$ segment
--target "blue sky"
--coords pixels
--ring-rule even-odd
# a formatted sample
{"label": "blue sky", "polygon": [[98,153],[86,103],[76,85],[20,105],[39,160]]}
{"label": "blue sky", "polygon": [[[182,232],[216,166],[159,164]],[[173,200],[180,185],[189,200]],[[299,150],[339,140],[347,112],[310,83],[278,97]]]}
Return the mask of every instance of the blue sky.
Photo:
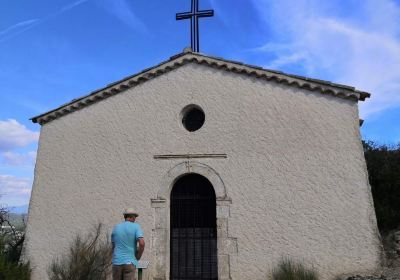
{"label": "blue sky", "polygon": [[[189,21],[175,21],[175,13],[189,10],[191,0],[20,0],[3,0],[0,9],[0,195],[0,204],[10,206],[27,204],[29,200],[40,127],[28,119],[110,83],[154,65],[180,52],[189,44]],[[347,84],[372,93],[372,98],[360,104],[360,115],[365,121],[362,130],[363,138],[387,144],[400,143],[400,9],[400,0],[200,0],[201,9],[215,9],[215,17],[202,19],[200,26],[201,34],[200,49],[203,53],[301,75]]]}

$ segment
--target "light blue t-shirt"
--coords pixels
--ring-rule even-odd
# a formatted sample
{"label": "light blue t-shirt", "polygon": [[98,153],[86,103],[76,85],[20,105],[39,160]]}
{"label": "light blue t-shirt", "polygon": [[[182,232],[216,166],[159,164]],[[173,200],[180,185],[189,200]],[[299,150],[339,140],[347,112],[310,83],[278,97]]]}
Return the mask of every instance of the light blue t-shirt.
{"label": "light blue t-shirt", "polygon": [[135,255],[137,250],[137,240],[143,236],[141,228],[139,224],[133,222],[125,221],[115,226],[112,232],[111,240],[114,245],[113,257],[112,262],[115,265],[130,264],[134,264],[137,268],[138,262]]}

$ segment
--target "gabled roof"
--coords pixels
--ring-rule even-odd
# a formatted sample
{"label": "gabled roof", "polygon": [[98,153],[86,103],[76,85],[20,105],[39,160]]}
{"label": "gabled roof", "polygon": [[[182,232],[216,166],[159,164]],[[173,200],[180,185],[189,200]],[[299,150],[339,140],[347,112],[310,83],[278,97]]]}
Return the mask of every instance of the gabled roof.
{"label": "gabled roof", "polygon": [[370,97],[370,93],[357,90],[353,87],[334,83],[327,81],[309,78],[301,76],[283,73],[283,72],[265,69],[260,67],[244,64],[240,62],[232,61],[193,52],[189,49],[185,49],[183,53],[171,57],[170,59],[155,66],[144,70],[138,73],[106,86],[87,95],[74,100],[55,109],[31,118],[32,122],[41,124],[41,125],[85,107],[131,88],[189,63],[195,63],[223,70],[253,77],[304,89],[343,98],[363,101]]}

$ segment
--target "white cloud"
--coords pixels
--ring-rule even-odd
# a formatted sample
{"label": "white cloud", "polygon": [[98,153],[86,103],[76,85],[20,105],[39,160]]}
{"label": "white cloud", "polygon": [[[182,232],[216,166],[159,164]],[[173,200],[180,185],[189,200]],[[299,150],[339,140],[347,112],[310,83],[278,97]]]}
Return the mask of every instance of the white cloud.
{"label": "white cloud", "polygon": [[62,7],[58,10],[50,14],[43,18],[26,20],[15,24],[1,31],[0,32],[0,42],[2,42],[14,37],[29,30],[46,21],[56,17],[57,16],[82,4],[89,1],[90,0],[79,0],[72,3]]}
{"label": "white cloud", "polygon": [[97,3],[108,12],[110,13],[134,30],[139,31],[143,33],[147,32],[147,28],[145,25],[137,16],[132,10],[130,4],[125,0],[101,0]]}
{"label": "white cloud", "polygon": [[286,55],[282,55],[280,56],[269,64],[268,63],[268,68],[273,69],[277,69],[283,66],[291,64],[300,63],[307,60],[307,56],[305,53],[297,52],[290,52]]}
{"label": "white cloud", "polygon": [[[0,175],[0,195],[1,201],[0,199],[1,204],[16,205],[26,204],[29,200],[30,194],[31,192],[32,180],[27,178],[19,178],[14,176],[8,175]],[[8,203],[4,203],[5,200]]]}
{"label": "white cloud", "polygon": [[[331,1],[300,0],[296,1],[284,0],[279,1],[265,0],[251,0],[274,35],[274,41],[261,46],[255,50],[261,52],[267,52],[277,58],[265,66],[271,68],[302,67],[306,75],[347,84],[372,93],[372,99],[361,104],[361,116],[365,117],[373,113],[382,111],[391,107],[400,107],[400,8],[394,1],[386,0],[348,1],[344,6],[342,1],[335,0]],[[272,39],[265,37],[265,43]]]}
{"label": "white cloud", "polygon": [[222,21],[224,25],[229,27],[232,26],[232,21],[229,17],[225,12],[225,11],[220,5],[220,4],[219,0],[210,0],[211,9],[213,9],[216,11],[218,11],[218,18]]}
{"label": "white cloud", "polygon": [[90,0],[79,0],[77,1],[76,1],[61,8],[60,12],[58,13],[60,13],[73,9],[73,8],[82,4]]}
{"label": "white cloud", "polygon": [[34,165],[36,158],[36,154],[38,154],[34,151],[31,151],[27,153],[23,153],[5,152],[3,154],[3,160],[6,165],[19,166],[29,166]]}
{"label": "white cloud", "polygon": [[15,24],[1,31],[0,32],[0,42],[1,42],[14,37],[34,27],[40,23],[40,19],[31,19],[29,20],[23,21]]}
{"label": "white cloud", "polygon": [[39,138],[39,132],[35,132],[28,129],[23,125],[14,119],[10,119],[6,121],[0,121],[0,151],[6,151],[14,148],[27,146],[31,143],[37,142]]}
{"label": "white cloud", "polygon": [[0,32],[0,37],[4,36],[13,31],[19,30],[32,27],[36,22],[37,24],[38,19],[33,19],[29,20],[26,20],[15,24],[6,28],[1,31]]}

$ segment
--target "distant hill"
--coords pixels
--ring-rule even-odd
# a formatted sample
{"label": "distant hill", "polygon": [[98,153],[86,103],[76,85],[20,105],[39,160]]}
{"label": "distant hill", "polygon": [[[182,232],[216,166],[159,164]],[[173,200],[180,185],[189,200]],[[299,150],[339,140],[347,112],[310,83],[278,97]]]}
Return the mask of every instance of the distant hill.
{"label": "distant hill", "polygon": [[[26,227],[27,218],[27,214],[21,214],[9,213],[6,217],[7,221],[19,231],[24,231],[25,225]],[[5,222],[1,225],[7,227],[10,225],[6,222]]]}
{"label": "distant hill", "polygon": [[16,206],[11,206],[6,208],[8,209],[10,213],[21,214],[26,214],[28,213],[28,209],[29,205],[27,203],[26,205]]}

